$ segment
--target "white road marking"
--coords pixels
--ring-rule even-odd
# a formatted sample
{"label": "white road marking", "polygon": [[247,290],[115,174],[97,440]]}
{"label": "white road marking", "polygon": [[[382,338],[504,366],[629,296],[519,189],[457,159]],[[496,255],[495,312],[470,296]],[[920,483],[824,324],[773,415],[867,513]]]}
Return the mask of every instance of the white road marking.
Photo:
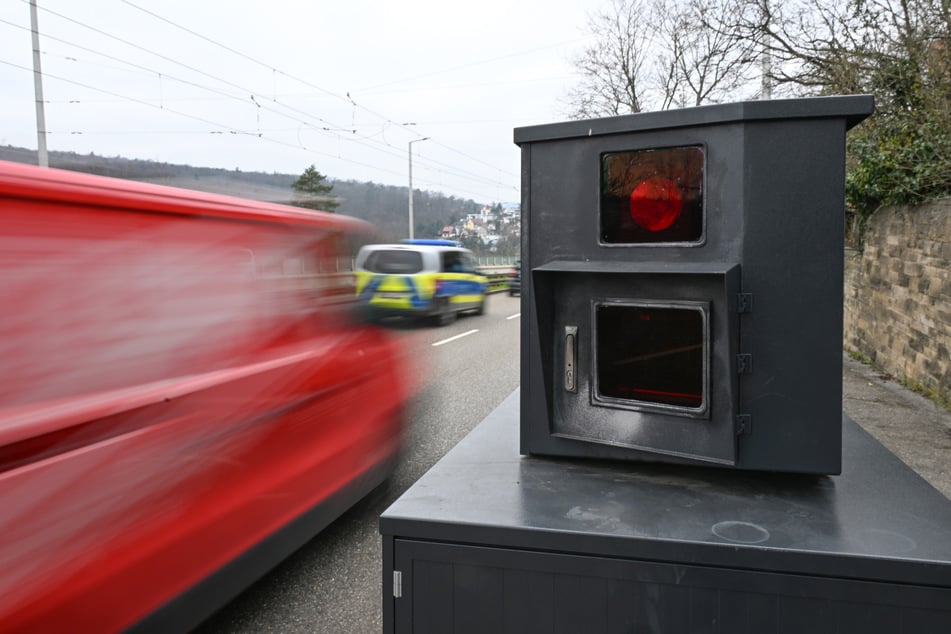
{"label": "white road marking", "polygon": [[468,331],[454,336],[446,339],[435,342],[431,345],[434,347],[440,346],[444,344],[448,343],[461,338],[478,332],[478,329],[473,329]]}
{"label": "white road marking", "polygon": [[517,313],[505,318],[507,319],[505,320],[510,320],[515,319],[520,317],[520,313]]}

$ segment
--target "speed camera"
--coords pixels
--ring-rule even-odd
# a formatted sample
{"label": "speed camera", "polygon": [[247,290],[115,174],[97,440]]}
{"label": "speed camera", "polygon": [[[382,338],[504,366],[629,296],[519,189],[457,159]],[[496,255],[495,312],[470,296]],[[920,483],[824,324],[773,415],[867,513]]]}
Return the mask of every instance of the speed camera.
{"label": "speed camera", "polygon": [[523,267],[521,449],[527,454],[704,464],[743,469],[833,474],[840,472],[845,133],[873,111],[871,96],[848,96],[726,104],[515,129],[522,156]]}

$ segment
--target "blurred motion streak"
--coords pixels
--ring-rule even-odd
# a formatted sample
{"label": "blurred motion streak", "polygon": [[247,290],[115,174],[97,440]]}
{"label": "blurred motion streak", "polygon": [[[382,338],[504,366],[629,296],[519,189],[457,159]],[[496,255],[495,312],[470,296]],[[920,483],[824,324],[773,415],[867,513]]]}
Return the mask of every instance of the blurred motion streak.
{"label": "blurred motion streak", "polygon": [[197,623],[334,519],[393,472],[402,441],[404,408],[415,389],[398,342],[385,332],[356,318],[352,256],[371,237],[369,225],[354,219],[266,203],[0,162],[0,487],[0,630],[20,632],[150,630],[183,630]]}

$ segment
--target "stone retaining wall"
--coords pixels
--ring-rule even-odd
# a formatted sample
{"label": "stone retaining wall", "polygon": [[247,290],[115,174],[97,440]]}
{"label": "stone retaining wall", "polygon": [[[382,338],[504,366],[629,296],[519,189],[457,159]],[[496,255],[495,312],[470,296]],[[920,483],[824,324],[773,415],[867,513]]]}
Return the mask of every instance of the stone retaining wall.
{"label": "stone retaining wall", "polygon": [[947,401],[951,396],[951,198],[915,207],[892,207],[880,209],[869,219],[863,253],[846,250],[844,345],[846,350],[861,355],[892,375]]}

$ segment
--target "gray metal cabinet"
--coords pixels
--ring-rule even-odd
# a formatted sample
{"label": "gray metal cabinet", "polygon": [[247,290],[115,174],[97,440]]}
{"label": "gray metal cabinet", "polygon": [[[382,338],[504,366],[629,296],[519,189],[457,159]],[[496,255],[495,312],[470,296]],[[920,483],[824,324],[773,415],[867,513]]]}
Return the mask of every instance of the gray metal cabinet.
{"label": "gray metal cabinet", "polygon": [[675,632],[753,634],[797,632],[824,633],[887,632],[892,633],[951,632],[951,613],[948,590],[931,587],[672,564],[404,540],[396,540],[394,563],[402,578],[402,595],[395,603],[395,632],[420,634],[471,633],[521,633],[530,632],[599,634],[641,632]]}
{"label": "gray metal cabinet", "polygon": [[951,633],[951,503],[847,418],[844,422],[844,473],[837,477],[765,474],[701,468],[522,457],[517,454],[518,396],[516,392],[381,516],[385,633],[645,632],[778,633],[784,632]]}

